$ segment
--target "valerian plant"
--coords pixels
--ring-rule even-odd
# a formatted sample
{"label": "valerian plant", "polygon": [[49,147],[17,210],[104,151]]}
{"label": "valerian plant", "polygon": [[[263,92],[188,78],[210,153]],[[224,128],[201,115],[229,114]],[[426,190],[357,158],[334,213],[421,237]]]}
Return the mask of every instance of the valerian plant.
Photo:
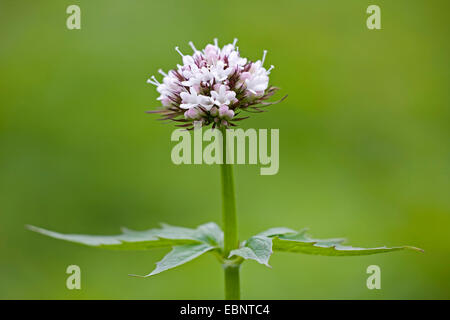
{"label": "valerian plant", "polygon": [[[225,277],[225,299],[240,299],[239,270],[245,260],[254,260],[263,265],[269,266],[269,260],[274,251],[330,256],[355,256],[376,254],[409,249],[423,251],[415,247],[407,246],[364,248],[343,245],[344,239],[317,239],[309,237],[304,229],[300,231],[282,227],[273,228],[257,234],[242,242],[238,240],[235,196],[232,164],[222,161],[221,168],[222,192],[222,230],[217,224],[210,222],[193,229],[162,224],[160,228],[138,231],[123,228],[121,234],[110,236],[63,234],[32,226],[29,229],[54,238],[96,247],[121,250],[148,250],[154,248],[168,247],[173,249],[157,264],[155,269],[148,274],[140,277],[149,277],[184,264],[208,252],[214,254],[223,266]],[[282,101],[286,96],[275,102],[266,101],[279,89],[269,85],[269,76],[273,66],[267,69],[264,66],[267,51],[264,51],[262,59],[255,62],[242,58],[235,42],[220,48],[215,38],[214,44],[208,44],[204,50],[199,50],[190,42],[193,51],[193,55],[185,55],[176,46],[176,51],[181,55],[183,64],[167,73],[159,70],[163,77],[162,83],[153,76],[147,81],[156,86],[162,106],[157,110],[148,112],[161,114],[161,119],[175,122],[176,126],[191,130],[197,122],[204,126],[210,125],[220,131],[224,139],[221,152],[222,159],[226,159],[227,153],[226,130],[247,117],[240,116],[241,112],[263,112],[265,107]]]}

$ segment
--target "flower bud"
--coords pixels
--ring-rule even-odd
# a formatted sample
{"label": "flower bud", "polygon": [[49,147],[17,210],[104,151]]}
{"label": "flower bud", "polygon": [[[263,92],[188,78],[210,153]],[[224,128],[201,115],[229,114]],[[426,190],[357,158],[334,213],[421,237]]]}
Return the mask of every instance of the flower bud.
{"label": "flower bud", "polygon": [[234,113],[235,114],[233,110],[232,111],[231,109],[227,111],[224,116],[225,119],[230,120],[234,117]]}
{"label": "flower bud", "polygon": [[229,110],[228,106],[226,105],[222,105],[219,109],[219,117],[222,117],[220,118],[224,117],[224,116]]}
{"label": "flower bud", "polygon": [[210,110],[210,114],[214,117],[218,116],[219,114],[219,109],[215,106],[213,106]]}
{"label": "flower bud", "polygon": [[194,120],[198,118],[199,118],[199,113],[197,109],[195,108],[190,108],[192,109],[188,109],[184,114],[185,118],[188,119],[194,119]]}

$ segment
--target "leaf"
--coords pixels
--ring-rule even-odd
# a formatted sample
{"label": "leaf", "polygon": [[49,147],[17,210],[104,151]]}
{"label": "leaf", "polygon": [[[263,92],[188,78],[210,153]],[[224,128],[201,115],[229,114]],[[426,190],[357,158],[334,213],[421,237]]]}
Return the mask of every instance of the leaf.
{"label": "leaf", "polygon": [[208,243],[219,248],[223,247],[223,244],[224,234],[220,227],[215,223],[210,222],[199,226],[196,230],[196,235],[195,233],[196,238],[201,240],[206,243]]}
{"label": "leaf", "polygon": [[26,226],[31,230],[54,238],[77,243],[89,246],[100,247],[109,249],[130,250],[145,250],[160,247],[166,247],[193,244],[207,243],[213,246],[218,246],[223,240],[223,233],[215,223],[207,223],[195,229],[171,226],[163,223],[161,228],[151,229],[144,231],[138,231],[122,228],[122,234],[109,236],[88,235],[76,234],[63,234],[33,226]]}
{"label": "leaf", "polygon": [[176,267],[186,263],[207,252],[215,248],[216,247],[204,243],[202,244],[192,244],[180,246],[175,246],[161,261],[157,263],[156,269],[146,276],[132,275],[131,276],[143,277],[147,277],[155,275],[162,272]]}
{"label": "leaf", "polygon": [[256,261],[259,263],[271,267],[268,263],[270,257],[272,253],[272,238],[264,236],[257,235],[250,238],[245,242],[244,246],[238,249],[232,250],[230,253],[229,258],[235,255],[241,257],[245,259],[251,259]]}
{"label": "leaf", "polygon": [[271,237],[278,235],[282,235],[292,233],[294,234],[298,232],[296,231],[288,228],[282,227],[274,227],[276,228],[272,228],[258,234],[258,235],[262,236]]}
{"label": "leaf", "polygon": [[[272,237],[273,251],[280,251],[291,252],[330,256],[351,256],[368,255],[395,251],[409,249],[423,252],[423,250],[415,247],[407,246],[388,247],[364,248],[341,245],[346,240],[342,238],[328,239],[315,239],[308,236],[305,230],[293,233],[292,230],[285,228],[273,228],[262,233]],[[285,233],[282,233],[283,229],[287,229]]]}

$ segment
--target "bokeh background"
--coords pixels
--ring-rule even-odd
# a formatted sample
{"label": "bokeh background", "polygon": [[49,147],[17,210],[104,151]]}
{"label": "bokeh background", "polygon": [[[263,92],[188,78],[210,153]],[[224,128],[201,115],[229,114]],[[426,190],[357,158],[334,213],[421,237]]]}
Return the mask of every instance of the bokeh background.
{"label": "bokeh background", "polygon": [[[272,226],[309,227],[312,235],[318,237],[346,236],[354,246],[409,245],[423,247],[427,253],[403,252],[362,257],[326,257],[277,253],[271,259],[272,270],[251,261],[242,265],[242,298],[251,299],[450,299],[450,175],[449,46],[448,1],[373,0],[315,1],[146,1],[12,1],[0,0],[0,299],[222,299],[223,279],[221,267],[210,254],[178,268],[148,279],[130,278],[128,273],[147,274],[168,250],[120,252],[95,249],[47,238],[24,229],[26,223],[68,233],[115,234],[121,225],[140,230],[155,227],[161,222],[192,227],[208,221],[221,222],[219,170],[217,166],[173,165],[170,159],[172,125],[162,124],[143,112],[157,106],[157,92],[145,80],[159,68],[170,69],[180,60],[173,47],[189,52],[189,39],[201,48],[217,36],[222,45],[237,37],[242,56],[259,60],[263,49],[268,49],[267,63],[276,65],[270,81],[281,88],[279,95],[290,94],[286,101],[241,123],[244,128],[280,128],[280,172],[274,176],[260,176],[258,166],[239,166],[235,169],[240,233],[241,240]],[[82,267],[82,290],[67,291],[65,270],[72,263]],[[81,6],[82,30],[66,29],[66,7],[72,3]],[[382,30],[366,29],[366,7],[372,3],[381,6]],[[373,263],[382,267],[382,290],[368,290],[366,268]]]}

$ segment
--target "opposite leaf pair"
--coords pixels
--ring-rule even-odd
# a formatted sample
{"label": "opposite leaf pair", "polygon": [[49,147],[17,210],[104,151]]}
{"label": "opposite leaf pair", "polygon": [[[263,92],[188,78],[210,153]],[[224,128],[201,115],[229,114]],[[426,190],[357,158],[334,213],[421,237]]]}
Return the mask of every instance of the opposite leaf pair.
{"label": "opposite leaf pair", "polygon": [[210,222],[193,229],[162,224],[161,228],[138,231],[122,228],[123,233],[119,235],[107,236],[68,234],[63,234],[28,225],[30,230],[58,239],[96,247],[120,250],[145,250],[164,247],[173,247],[171,251],[158,263],[156,269],[144,277],[151,276],[176,267],[188,262],[207,252],[212,252],[223,262],[239,264],[248,259],[254,260],[269,267],[269,259],[274,251],[281,251],[330,256],[348,256],[367,255],[409,249],[423,251],[415,247],[405,246],[395,247],[361,248],[341,245],[345,239],[314,239],[307,236],[306,230],[298,231],[286,228],[273,228],[253,236],[241,244],[240,248],[231,251],[228,257],[224,257],[223,248],[223,232],[217,224]]}

